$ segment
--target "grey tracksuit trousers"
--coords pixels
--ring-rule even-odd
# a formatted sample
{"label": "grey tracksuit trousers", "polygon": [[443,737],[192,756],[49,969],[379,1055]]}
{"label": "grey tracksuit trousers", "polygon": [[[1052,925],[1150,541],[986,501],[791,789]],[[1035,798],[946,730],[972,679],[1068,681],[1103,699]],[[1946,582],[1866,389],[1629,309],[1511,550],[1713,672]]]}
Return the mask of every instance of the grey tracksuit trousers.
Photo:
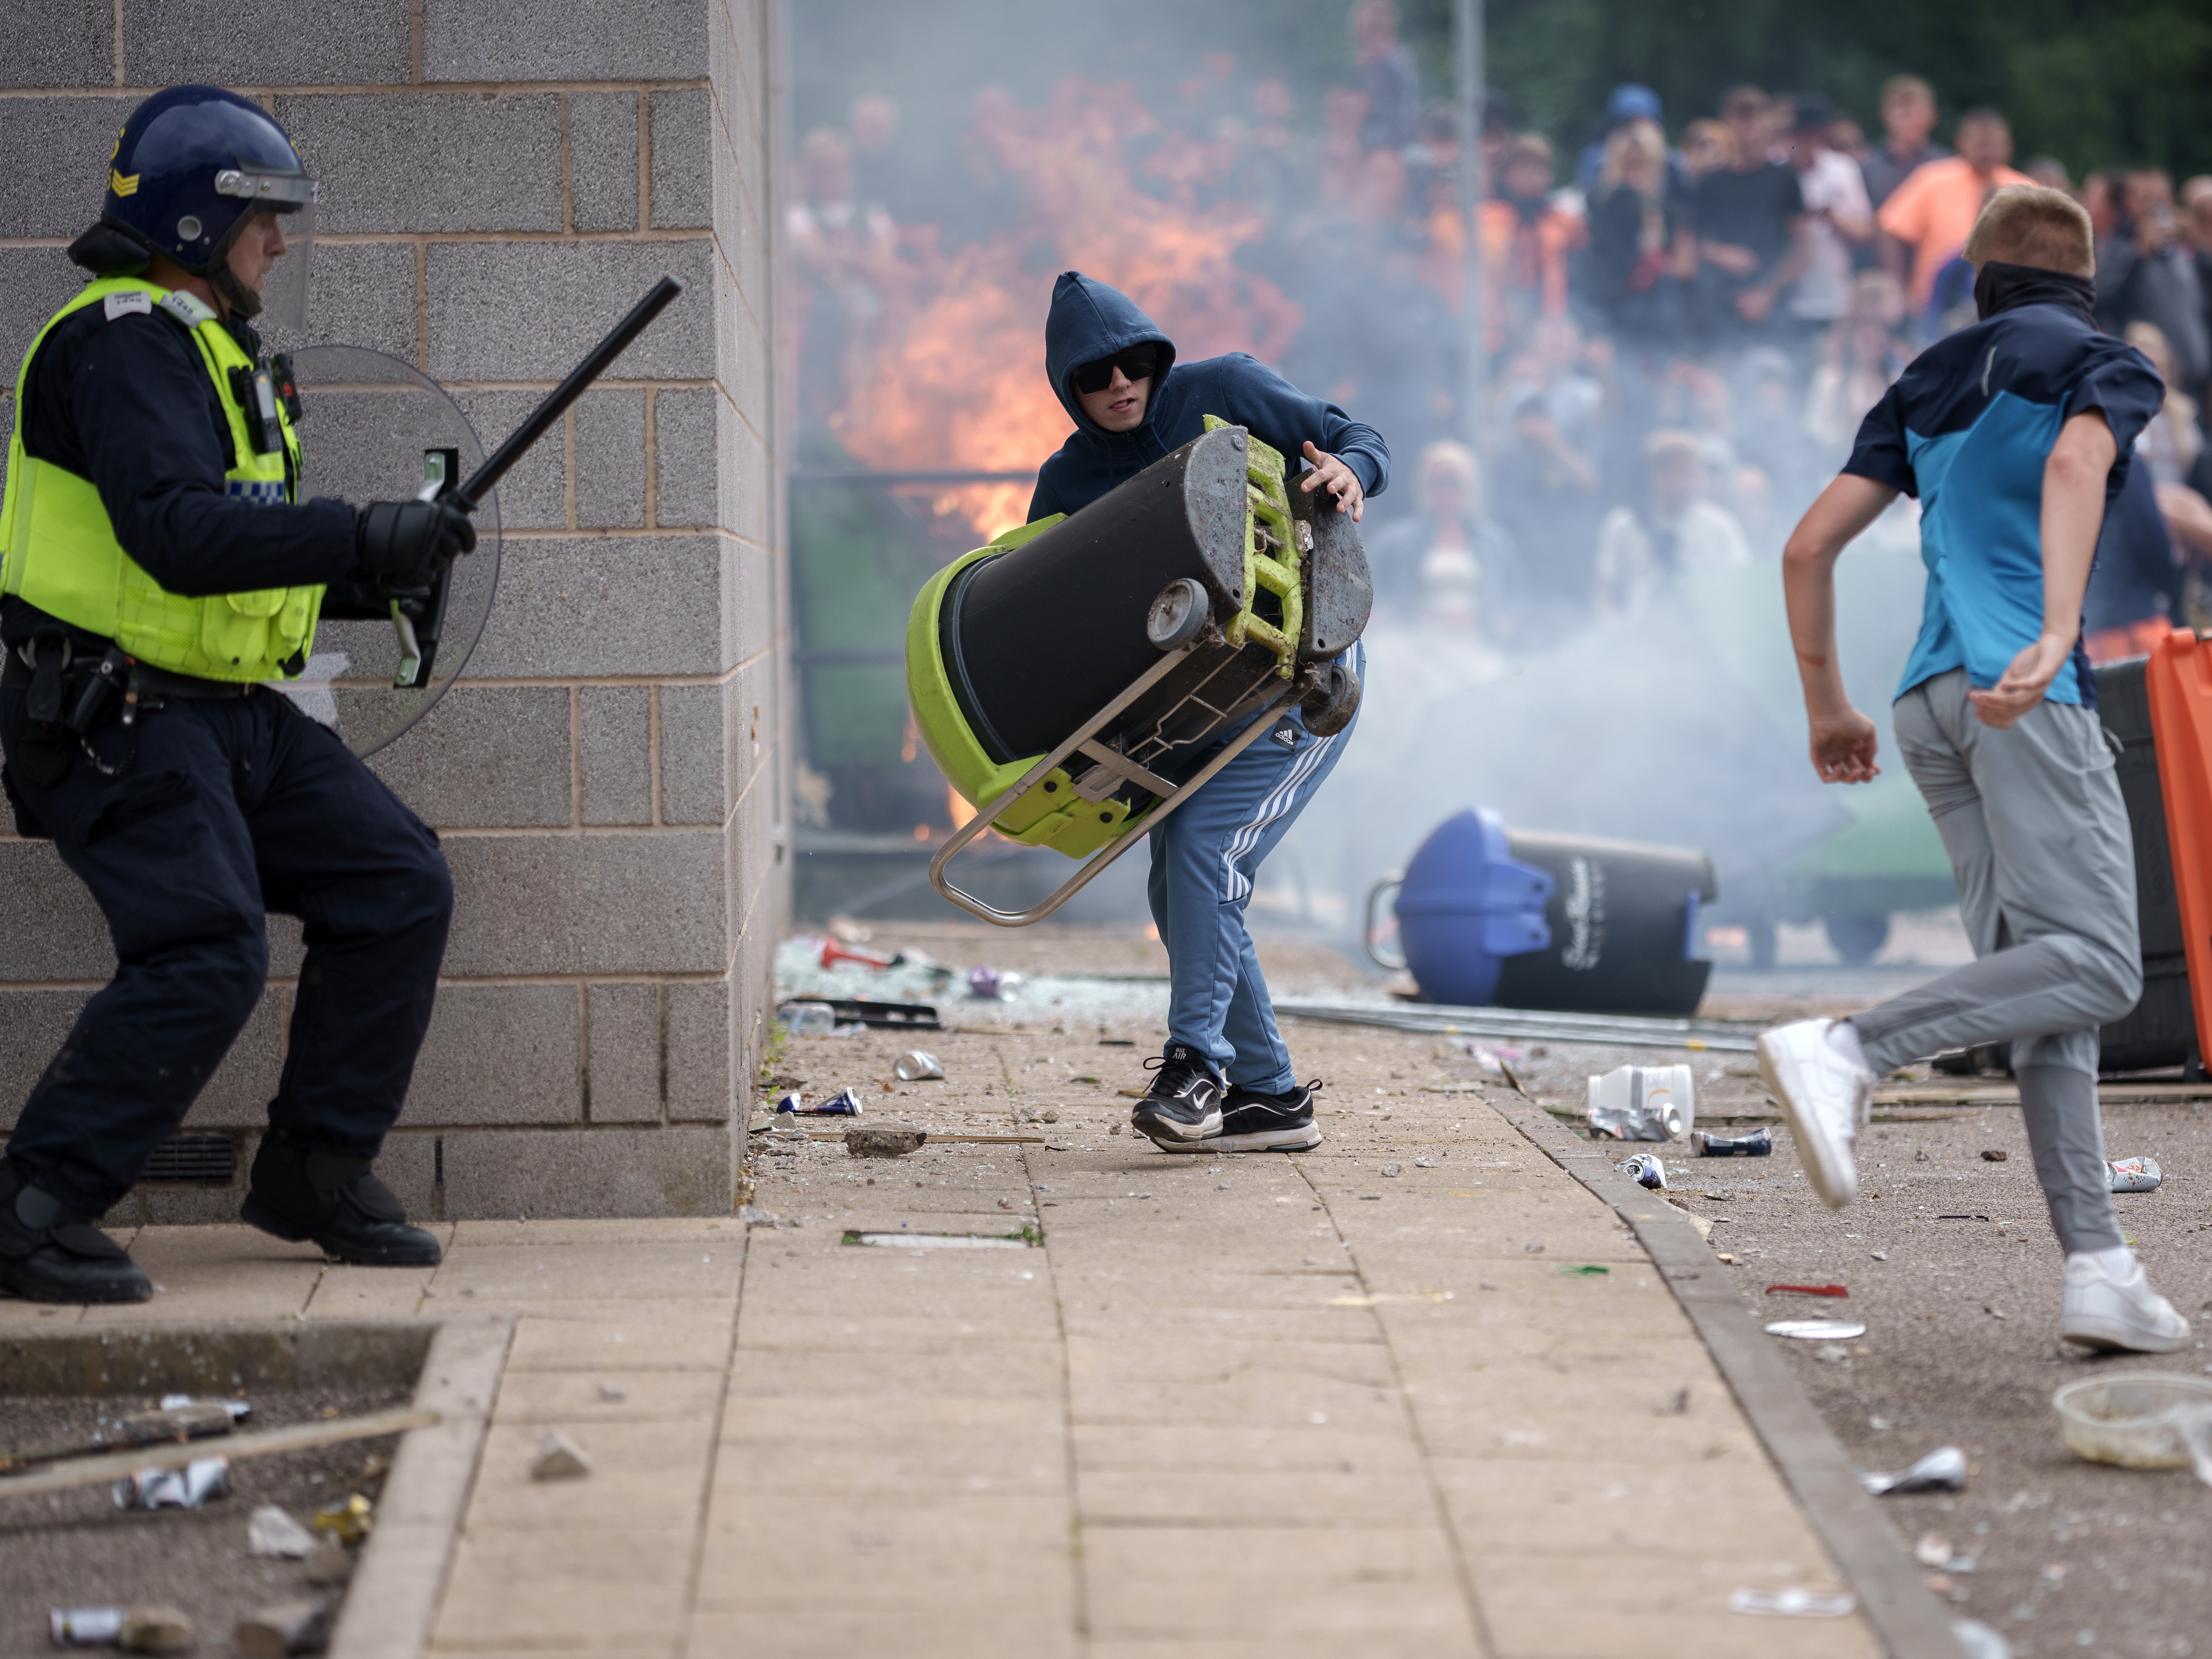
{"label": "grey tracksuit trousers", "polygon": [[1967,699],[1968,678],[1961,669],[1940,675],[1906,693],[1894,707],[1899,750],[1929,805],[1958,877],[1963,920],[1978,959],[1853,1018],[1869,1061],[1881,1073],[1942,1050],[2008,1040],[2036,1170],[2060,1244],[2068,1252],[2116,1248],[2124,1242],[2110,1199],[2096,1091],[2100,1026],[2130,1012],[2141,995],[2142,973],[2131,835],[2109,746],[2093,710],[2046,701],[2005,731],[1983,725]]}

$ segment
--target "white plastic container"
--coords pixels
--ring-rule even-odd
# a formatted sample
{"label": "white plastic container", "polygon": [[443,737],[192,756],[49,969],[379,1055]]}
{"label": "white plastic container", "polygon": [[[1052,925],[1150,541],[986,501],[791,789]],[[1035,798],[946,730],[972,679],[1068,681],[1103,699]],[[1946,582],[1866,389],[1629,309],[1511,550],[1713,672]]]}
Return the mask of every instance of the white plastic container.
{"label": "white plastic container", "polygon": [[1690,1066],[1679,1064],[1662,1066],[1624,1066],[1605,1074],[1590,1076],[1588,1082],[1588,1118],[1593,1136],[1640,1141],[1681,1140],[1694,1127],[1693,1077]]}

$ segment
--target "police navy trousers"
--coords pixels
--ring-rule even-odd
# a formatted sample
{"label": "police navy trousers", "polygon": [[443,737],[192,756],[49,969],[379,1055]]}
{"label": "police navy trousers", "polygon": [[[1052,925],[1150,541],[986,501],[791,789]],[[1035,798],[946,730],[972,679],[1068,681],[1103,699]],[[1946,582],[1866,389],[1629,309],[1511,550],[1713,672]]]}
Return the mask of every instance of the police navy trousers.
{"label": "police navy trousers", "polygon": [[[151,1153],[177,1127],[261,1000],[268,963],[264,912],[300,917],[306,946],[270,1127],[313,1148],[368,1158],[398,1115],[431,1011],[451,914],[452,883],[435,837],[337,738],[275,691],[258,690],[239,699],[173,700],[138,717],[135,757],[118,777],[106,776],[80,750],[58,784],[40,789],[11,769],[13,785],[105,914],[118,964],[112,981],[90,999],[24,1106],[5,1152],[23,1177],[66,1204],[97,1217],[128,1193]],[[16,753],[25,691],[0,690],[0,748]],[[92,732],[93,745],[112,765],[123,757],[129,733],[112,717]]]}
{"label": "police navy trousers", "polygon": [[[1170,959],[1170,1040],[1204,1054],[1233,1084],[1270,1094],[1287,1091],[1297,1080],[1280,1036],[1244,918],[1256,872],[1333,769],[1358,723],[1325,739],[1308,733],[1295,706],[1150,833],[1149,905]],[[1354,670],[1364,672],[1364,653],[1354,651]]]}

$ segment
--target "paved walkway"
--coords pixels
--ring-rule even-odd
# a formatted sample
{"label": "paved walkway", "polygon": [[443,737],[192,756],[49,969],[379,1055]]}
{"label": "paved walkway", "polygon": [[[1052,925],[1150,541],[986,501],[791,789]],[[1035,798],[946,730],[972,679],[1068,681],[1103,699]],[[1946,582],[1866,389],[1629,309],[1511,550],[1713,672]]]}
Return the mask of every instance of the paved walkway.
{"label": "paved walkway", "polygon": [[[1861,1620],[1750,1618],[1729,1610],[1734,1589],[1837,1588],[1830,1565],[1669,1291],[1624,1226],[1468,1087],[1473,1066],[1397,1033],[1304,1029],[1295,1035],[1303,1066],[1335,1079],[1324,1147],[1306,1158],[1176,1158],[1114,1133],[1142,1048],[1103,1046],[1092,1026],[935,1036],[951,1081],[871,1094],[871,1117],[1037,1142],[935,1142],[908,1159],[860,1161],[831,1142],[760,1159],[756,1206],[787,1223],[463,1221],[435,1273],[343,1269],[240,1228],[144,1229],[129,1242],[163,1289],[149,1305],[84,1315],[93,1321],[435,1316],[450,1310],[513,1311],[520,1321],[434,1641],[439,1655],[1061,1656],[1122,1659],[1650,1656],[1873,1656],[1880,1646]],[[895,1043],[873,1036],[799,1042],[787,1064],[821,1085],[888,1078]],[[847,1232],[1020,1232],[1042,1235],[1037,1249],[862,1248]],[[533,1486],[529,1452],[550,1425],[568,1430],[596,1460],[588,1480]],[[0,1300],[0,1328],[79,1318]]]}

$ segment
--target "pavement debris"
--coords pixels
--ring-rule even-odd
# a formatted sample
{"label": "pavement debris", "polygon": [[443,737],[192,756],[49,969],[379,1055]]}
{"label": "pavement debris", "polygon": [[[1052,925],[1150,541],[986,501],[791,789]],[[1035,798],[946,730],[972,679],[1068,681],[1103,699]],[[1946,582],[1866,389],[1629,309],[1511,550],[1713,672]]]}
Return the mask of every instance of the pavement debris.
{"label": "pavement debris", "polygon": [[344,1545],[356,1545],[367,1540],[374,1527],[374,1509],[370,1500],[362,1494],[355,1493],[319,1508],[311,1519],[311,1527]]}
{"label": "pavement debris", "polygon": [[2162,1175],[2155,1160],[2145,1156],[2112,1161],[2108,1165],[2110,1191],[2116,1193],[2139,1193],[2156,1190],[2161,1183]]}
{"label": "pavement debris", "polygon": [[2007,1638],[1987,1625],[1977,1620],[1953,1620],[1952,1632],[1967,1659],[2013,1659],[2014,1650]]}
{"label": "pavement debris", "polygon": [[894,1066],[894,1073],[899,1080],[908,1082],[945,1079],[946,1074],[937,1058],[926,1051],[915,1050],[900,1056]]}
{"label": "pavement debris", "polygon": [[1639,1153],[1614,1166],[1620,1172],[1629,1176],[1644,1188],[1655,1190],[1666,1190],[1668,1184],[1663,1161],[1656,1154]]}
{"label": "pavement debris", "polygon": [[970,968],[968,976],[969,993],[971,998],[988,1000],[1003,1000],[1015,997],[1024,981],[1024,975],[981,965]]}
{"label": "pavement debris", "polygon": [[1690,1140],[1697,1155],[1702,1157],[1769,1157],[1773,1153],[1773,1138],[1771,1129],[1762,1127],[1745,1133],[1730,1135],[1697,1131],[1691,1133]]}
{"label": "pavement debris", "polygon": [[1800,1340],[1845,1341],[1864,1335],[1868,1328],[1863,1322],[1813,1319],[1781,1321],[1767,1323],[1764,1328],[1767,1334]]}
{"label": "pavement debris", "polygon": [[204,1407],[222,1408],[234,1422],[243,1420],[251,1415],[252,1408],[250,1401],[241,1398],[203,1401],[187,1394],[170,1393],[161,1396],[159,1404],[162,1411],[176,1411]]}
{"label": "pavement debris", "polygon": [[229,1491],[229,1465],[227,1457],[198,1459],[179,1469],[147,1468],[115,1480],[112,1491],[117,1509],[149,1510],[163,1508],[200,1509],[211,1498],[227,1496]]}
{"label": "pavement debris", "polygon": [[354,1559],[343,1547],[332,1540],[325,1540],[318,1542],[306,1560],[306,1574],[310,1583],[319,1586],[340,1586],[350,1580],[354,1569]]}
{"label": "pavement debris", "polygon": [[588,1453],[578,1443],[557,1429],[548,1432],[538,1445],[529,1470],[532,1480],[541,1481],[580,1478],[590,1474],[592,1466]]}
{"label": "pavement debris", "polygon": [[2006,1151],[2000,1149],[1984,1149],[1979,1155],[1984,1161],[1999,1163],[2008,1161],[2008,1154]]}
{"label": "pavement debris", "polygon": [[1860,1472],[1861,1485],[1872,1495],[1881,1496],[1937,1492],[1962,1492],[1966,1490],[1967,1471],[1965,1453],[1956,1446],[1944,1446],[1927,1454],[1901,1473]]}
{"label": "pavement debris", "polygon": [[879,1125],[848,1129],[843,1139],[848,1155],[863,1158],[886,1158],[908,1155],[919,1150],[928,1139],[927,1133],[915,1127],[902,1125]]}
{"label": "pavement debris", "polygon": [[1681,1139],[1690,1133],[1694,1117],[1692,1073],[1686,1064],[1660,1066],[1623,1066],[1606,1073],[1589,1077],[1587,1087],[1587,1117],[1591,1138],[1644,1141]]}
{"label": "pavement debris", "polygon": [[599,1400],[607,1403],[620,1403],[627,1400],[627,1390],[619,1386],[600,1380],[596,1385]]}
{"label": "pavement debris", "polygon": [[287,1659],[287,1656],[320,1652],[328,1645],[328,1604],[319,1598],[287,1602],[268,1607],[240,1621],[234,1631],[234,1643],[242,1659]]}
{"label": "pavement debris", "polygon": [[1729,1607],[1735,1613],[1765,1616],[1836,1618],[1847,1617],[1856,1609],[1856,1599],[1848,1593],[1824,1594],[1797,1588],[1771,1591],[1746,1588],[1735,1590],[1729,1597]]}
{"label": "pavement debris", "polygon": [[1930,1532],[1923,1534],[1913,1547],[1913,1557],[1920,1565],[1933,1569],[1940,1569],[1945,1566],[1954,1553],[1949,1540],[1940,1534]]}
{"label": "pavement debris", "polygon": [[117,1423],[118,1437],[127,1444],[141,1445],[166,1441],[185,1441],[231,1434],[236,1419],[222,1401],[198,1402],[184,1396],[172,1396],[181,1402],[154,1411],[129,1413]]}
{"label": "pavement debris", "polygon": [[1811,1285],[1780,1283],[1765,1285],[1765,1294],[1792,1293],[1826,1297],[1844,1298],[1849,1296],[1848,1289],[1840,1284]]}
{"label": "pavement debris", "polygon": [[188,1613],[167,1603],[132,1607],[123,1615],[115,1645],[125,1652],[155,1655],[172,1655],[188,1652],[196,1643],[196,1631]]}
{"label": "pavement debris", "polygon": [[[864,1113],[864,1106],[856,1091],[849,1085],[817,1103],[807,1104],[801,1097],[786,1097],[794,1103],[790,1109],[793,1115],[834,1115],[859,1116]],[[779,1114],[784,1109],[782,1103],[779,1103]]]}
{"label": "pavement debris", "polygon": [[249,1550],[255,1556],[305,1560],[318,1545],[314,1534],[279,1506],[270,1504],[256,1509],[249,1518],[248,1529]]}

